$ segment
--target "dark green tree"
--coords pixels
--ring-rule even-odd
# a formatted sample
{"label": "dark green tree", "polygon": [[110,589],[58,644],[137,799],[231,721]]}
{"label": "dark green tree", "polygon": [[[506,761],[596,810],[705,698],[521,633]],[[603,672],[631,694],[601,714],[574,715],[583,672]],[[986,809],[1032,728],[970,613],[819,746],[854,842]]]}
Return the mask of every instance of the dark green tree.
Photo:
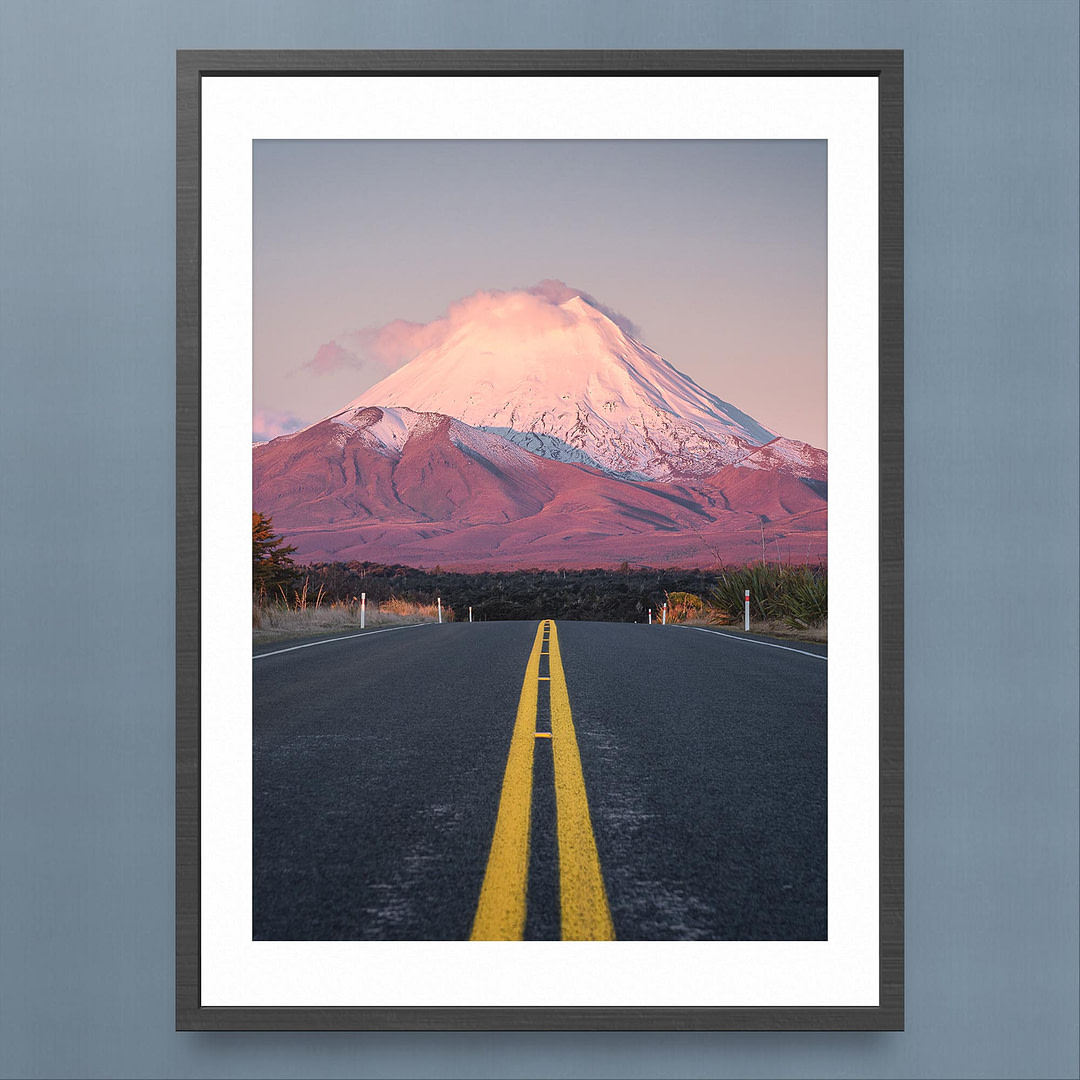
{"label": "dark green tree", "polygon": [[297,572],[291,556],[296,550],[295,546],[284,544],[284,536],[274,534],[271,516],[253,511],[253,592],[263,597],[278,590],[279,586],[286,586]]}

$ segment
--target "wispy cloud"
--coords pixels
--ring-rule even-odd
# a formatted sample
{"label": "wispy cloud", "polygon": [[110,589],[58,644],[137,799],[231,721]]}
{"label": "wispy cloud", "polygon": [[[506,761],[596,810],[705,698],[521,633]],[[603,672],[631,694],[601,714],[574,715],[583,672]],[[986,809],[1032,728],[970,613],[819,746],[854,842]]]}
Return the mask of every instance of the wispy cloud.
{"label": "wispy cloud", "polygon": [[359,359],[338,341],[331,341],[322,345],[311,360],[303,366],[315,374],[327,374],[343,367],[358,365]]}
{"label": "wispy cloud", "polygon": [[306,426],[307,421],[289,412],[258,409],[253,412],[252,442],[265,442],[284,434],[290,433]]}
{"label": "wispy cloud", "polygon": [[396,370],[423,352],[449,340],[466,327],[480,326],[486,331],[497,334],[501,326],[512,327],[515,333],[538,334],[562,328],[573,322],[574,317],[559,306],[574,297],[579,297],[615,322],[623,331],[636,337],[640,331],[629,319],[583,292],[555,279],[548,279],[528,289],[501,291],[481,291],[451,304],[446,314],[428,323],[411,322],[399,319],[382,326],[366,328],[342,335],[320,346],[314,357],[300,369],[319,376],[346,368],[375,368],[384,374]]}

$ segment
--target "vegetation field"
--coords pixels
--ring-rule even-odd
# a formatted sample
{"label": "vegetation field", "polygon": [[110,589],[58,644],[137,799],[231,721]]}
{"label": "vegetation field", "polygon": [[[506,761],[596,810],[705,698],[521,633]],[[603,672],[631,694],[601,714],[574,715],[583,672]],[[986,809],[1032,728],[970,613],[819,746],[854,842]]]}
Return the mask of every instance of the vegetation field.
{"label": "vegetation field", "polygon": [[441,599],[443,621],[468,620],[470,607],[474,621],[554,619],[636,622],[660,621],[665,605],[667,622],[743,627],[745,590],[751,591],[751,628],[759,632],[824,641],[827,633],[827,572],[826,567],[767,563],[713,570],[639,568],[563,570],[524,570],[466,573],[369,562],[341,562],[295,565],[281,538],[274,535],[270,518],[253,514],[253,630],[260,636],[343,630],[359,626],[360,598],[366,595],[366,626],[435,620]]}
{"label": "vegetation field", "polygon": [[331,628],[358,625],[360,595],[367,594],[367,626],[383,625],[387,621],[422,621],[435,618],[440,597],[445,621],[468,619],[470,606],[474,621],[545,618],[634,622],[659,621],[666,602],[668,622],[742,625],[744,589],[752,589],[752,622],[781,633],[816,630],[811,636],[819,638],[827,620],[827,580],[824,568],[761,566],[719,571],[664,569],[521,571],[464,574],[391,565],[352,562],[315,564],[299,568],[290,584],[256,599],[252,623],[259,629]]}

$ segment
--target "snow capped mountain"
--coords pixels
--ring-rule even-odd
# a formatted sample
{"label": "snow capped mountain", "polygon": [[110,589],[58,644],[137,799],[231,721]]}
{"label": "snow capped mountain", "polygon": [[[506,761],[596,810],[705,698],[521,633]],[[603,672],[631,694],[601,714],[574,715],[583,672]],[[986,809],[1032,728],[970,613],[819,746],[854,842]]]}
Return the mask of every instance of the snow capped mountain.
{"label": "snow capped mountain", "polygon": [[525,292],[475,294],[434,324],[394,326],[398,336],[415,335],[421,347],[414,359],[339,411],[310,427],[253,446],[254,509],[271,516],[304,561],[354,559],[473,569],[618,565],[704,565],[755,560],[765,539],[781,554],[824,559],[827,545],[827,453],[777,434],[701,387],[636,339],[626,318],[556,281]]}
{"label": "snow capped mountain", "polygon": [[751,417],[702,388],[632,336],[603,311],[576,292],[565,290],[568,295],[558,303],[529,293],[477,294],[447,326],[446,334],[410,362],[362,394],[334,418],[346,421],[365,407],[376,406],[445,414],[474,427],[498,433],[535,454],[555,460],[588,464],[624,477],[672,480],[709,475],[778,437]]}

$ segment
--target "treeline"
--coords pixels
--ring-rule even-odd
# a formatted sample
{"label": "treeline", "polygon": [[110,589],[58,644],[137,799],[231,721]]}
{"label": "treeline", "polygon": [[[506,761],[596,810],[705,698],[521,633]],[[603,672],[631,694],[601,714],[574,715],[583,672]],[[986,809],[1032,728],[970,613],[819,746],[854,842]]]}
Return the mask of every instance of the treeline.
{"label": "treeline", "polygon": [[433,603],[437,597],[455,610],[458,621],[467,619],[470,605],[475,620],[541,619],[588,620],[646,622],[650,608],[658,612],[668,594],[684,592],[707,598],[718,582],[718,573],[696,569],[534,570],[464,573],[364,562],[335,562],[296,567],[297,583],[307,582],[310,596],[322,592],[323,600],[347,602],[365,592],[369,602],[380,603],[394,598],[421,604]]}

